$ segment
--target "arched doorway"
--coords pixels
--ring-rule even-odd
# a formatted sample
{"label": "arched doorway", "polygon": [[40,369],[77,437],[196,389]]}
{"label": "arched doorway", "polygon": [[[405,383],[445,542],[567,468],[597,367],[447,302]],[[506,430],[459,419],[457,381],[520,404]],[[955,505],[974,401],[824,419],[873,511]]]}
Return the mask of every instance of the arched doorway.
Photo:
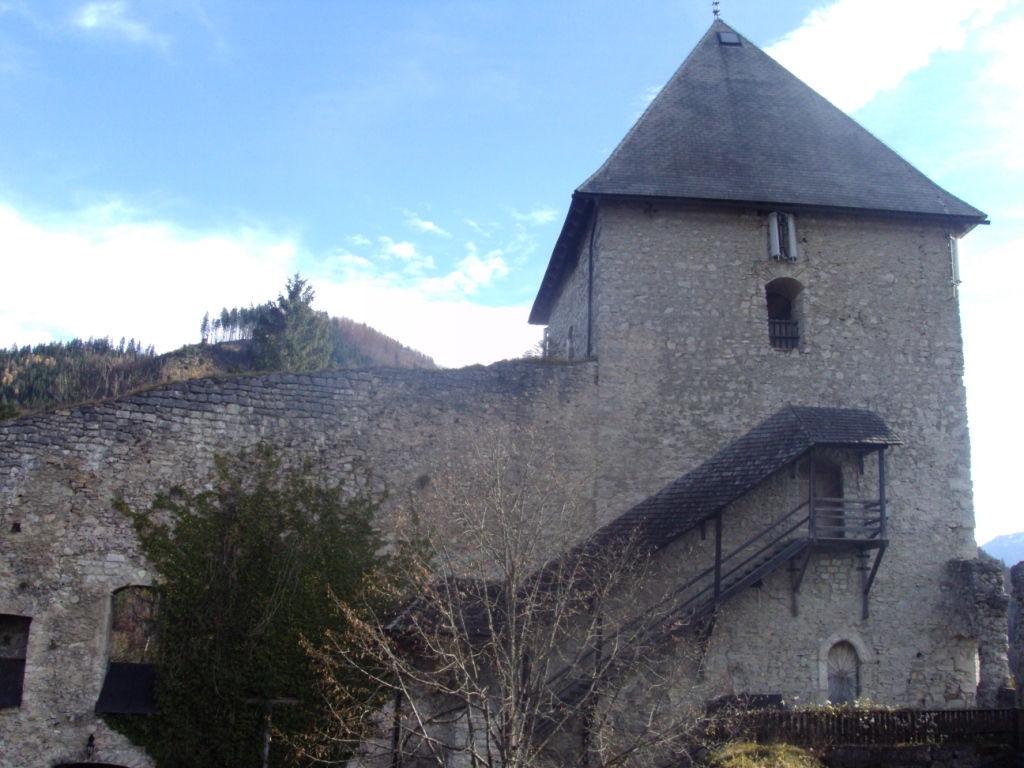
{"label": "arched doorway", "polygon": [[819,459],[815,462],[814,479],[815,491],[816,533],[819,538],[831,539],[844,537],[843,491],[842,472],[840,466],[830,461]]}
{"label": "arched doorway", "polygon": [[835,705],[854,704],[859,695],[860,689],[860,660],[856,650],[851,643],[844,641],[835,644],[829,651],[827,659],[828,693],[828,700]]}

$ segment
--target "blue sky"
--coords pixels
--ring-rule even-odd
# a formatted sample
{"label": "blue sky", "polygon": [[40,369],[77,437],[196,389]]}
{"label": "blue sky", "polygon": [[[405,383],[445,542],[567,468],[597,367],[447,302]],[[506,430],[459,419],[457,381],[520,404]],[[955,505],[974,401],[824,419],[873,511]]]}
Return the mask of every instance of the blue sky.
{"label": "blue sky", "polygon": [[[82,336],[135,336],[163,351],[197,339],[203,312],[271,299],[297,269],[313,280],[319,308],[366,322],[452,367],[515,356],[531,346],[539,331],[524,322],[573,190],[599,166],[711,23],[710,0],[559,0],[428,0],[248,2],[222,0],[0,0],[0,337],[0,345]],[[1024,282],[1024,77],[1024,7],[1016,0],[840,0],[833,2],[722,0],[722,17],[879,136],[944,187],[990,214],[993,222],[962,242],[962,300],[979,540],[1024,528],[1015,477],[1016,436],[1024,432],[1017,382],[1022,324],[1017,295]]]}

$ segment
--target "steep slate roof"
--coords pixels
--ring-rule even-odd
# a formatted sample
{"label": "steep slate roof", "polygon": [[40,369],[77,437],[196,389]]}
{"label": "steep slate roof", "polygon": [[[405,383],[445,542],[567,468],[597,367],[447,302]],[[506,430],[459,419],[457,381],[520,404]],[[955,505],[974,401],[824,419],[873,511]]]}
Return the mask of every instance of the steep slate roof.
{"label": "steep slate roof", "polygon": [[709,460],[634,507],[596,532],[590,543],[602,546],[618,541],[630,541],[649,551],[657,550],[698,525],[815,446],[879,448],[903,443],[879,417],[868,410],[787,406],[730,444]]}
{"label": "steep slate roof", "polygon": [[811,209],[941,218],[964,229],[987,220],[986,215],[939,187],[878,139],[742,36],[740,45],[721,45],[719,33],[738,33],[718,19],[599,170],[578,188],[530,317],[532,323],[546,323],[565,270],[573,264],[592,201],[600,197],[655,198],[716,205],[744,204],[767,210],[778,208],[791,211]]}

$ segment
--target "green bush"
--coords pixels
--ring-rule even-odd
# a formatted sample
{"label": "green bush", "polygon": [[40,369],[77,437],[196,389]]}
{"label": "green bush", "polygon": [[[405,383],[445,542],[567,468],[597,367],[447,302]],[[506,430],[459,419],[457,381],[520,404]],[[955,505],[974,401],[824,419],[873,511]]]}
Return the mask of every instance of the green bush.
{"label": "green bush", "polygon": [[272,745],[272,763],[279,766],[287,757],[290,737],[310,730],[322,715],[318,669],[304,643],[319,644],[326,633],[343,631],[345,624],[332,598],[351,599],[384,561],[377,554],[383,543],[371,523],[379,502],[357,487],[321,483],[310,466],[284,471],[269,449],[218,458],[211,489],[193,494],[177,488],[159,496],[147,510],[135,511],[122,502],[116,505],[132,518],[146,555],[162,578],[155,587],[158,600],[156,714],[107,716],[107,722],[146,749],[159,767],[259,767],[268,711],[277,735]]}

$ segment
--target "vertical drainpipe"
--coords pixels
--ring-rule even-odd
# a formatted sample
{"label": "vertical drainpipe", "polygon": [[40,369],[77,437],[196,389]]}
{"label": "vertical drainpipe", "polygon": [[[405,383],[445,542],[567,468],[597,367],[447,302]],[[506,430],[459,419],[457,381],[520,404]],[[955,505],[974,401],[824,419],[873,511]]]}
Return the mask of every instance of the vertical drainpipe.
{"label": "vertical drainpipe", "polygon": [[594,200],[591,217],[591,228],[588,249],[588,286],[587,309],[587,357],[593,356],[593,342],[592,338],[593,328],[593,298],[594,276],[594,242],[597,223],[598,207],[598,202]]}

